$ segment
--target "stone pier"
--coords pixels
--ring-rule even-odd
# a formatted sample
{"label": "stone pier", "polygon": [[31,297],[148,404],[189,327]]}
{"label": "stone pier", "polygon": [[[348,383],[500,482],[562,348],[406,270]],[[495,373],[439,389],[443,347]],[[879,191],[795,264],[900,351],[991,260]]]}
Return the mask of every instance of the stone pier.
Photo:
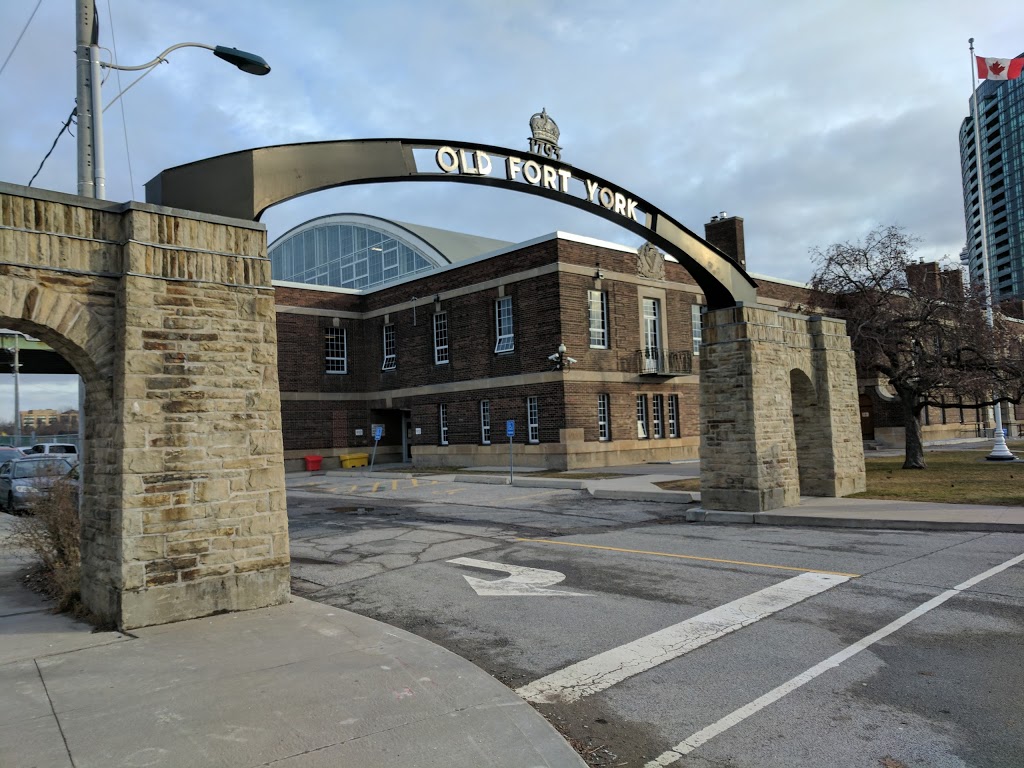
{"label": "stone pier", "polygon": [[117,204],[0,183],[0,326],[32,334],[60,352],[82,376],[86,390],[82,509],[82,595],[87,608],[124,629],[282,603],[289,594],[289,561],[277,368],[275,312],[264,226],[256,223],[135,203]]}
{"label": "stone pier", "polygon": [[857,383],[854,359],[843,320],[783,313],[771,308],[740,306],[708,312],[704,320],[700,383],[702,504],[706,509],[757,512],[799,504],[800,496],[842,496],[865,490],[864,456],[859,424]]}

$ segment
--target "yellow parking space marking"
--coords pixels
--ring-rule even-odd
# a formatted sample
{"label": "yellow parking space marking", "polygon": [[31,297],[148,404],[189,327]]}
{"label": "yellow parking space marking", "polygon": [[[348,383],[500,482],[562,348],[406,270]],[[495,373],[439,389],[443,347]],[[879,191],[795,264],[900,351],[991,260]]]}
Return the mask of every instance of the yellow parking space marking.
{"label": "yellow parking space marking", "polygon": [[398,482],[400,482],[396,479],[392,480],[391,487],[392,490],[397,490],[398,488]]}
{"label": "yellow parking space marking", "polygon": [[412,487],[418,487],[418,481],[416,478],[412,478],[411,481]]}
{"label": "yellow parking space marking", "polygon": [[639,550],[573,542],[557,541],[541,539],[515,538],[516,541],[576,547],[619,552],[657,556],[681,559],[764,568],[770,569],[843,576],[850,578],[859,578],[861,574],[856,574],[809,568],[751,562],[680,554]]}
{"label": "yellow parking space marking", "polygon": [[359,486],[355,484],[354,484],[349,488],[350,492],[354,492],[358,490]]}
{"label": "yellow parking space marking", "polygon": [[380,482],[375,482],[372,487],[370,492],[372,493],[376,493],[379,489],[380,485]]}

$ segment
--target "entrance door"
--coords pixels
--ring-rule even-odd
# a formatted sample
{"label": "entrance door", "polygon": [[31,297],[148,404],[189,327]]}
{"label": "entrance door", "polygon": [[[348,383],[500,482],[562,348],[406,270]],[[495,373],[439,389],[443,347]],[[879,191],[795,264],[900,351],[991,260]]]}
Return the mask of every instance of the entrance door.
{"label": "entrance door", "polygon": [[659,371],[660,349],[660,309],[658,300],[651,298],[643,298],[644,360],[644,372],[655,372]]}
{"label": "entrance door", "polygon": [[402,454],[404,462],[411,462],[412,458],[412,435],[411,412],[403,410],[401,414]]}
{"label": "entrance door", "polygon": [[872,397],[867,393],[861,393],[859,397],[860,418],[862,435],[862,440],[874,440],[874,426]]}

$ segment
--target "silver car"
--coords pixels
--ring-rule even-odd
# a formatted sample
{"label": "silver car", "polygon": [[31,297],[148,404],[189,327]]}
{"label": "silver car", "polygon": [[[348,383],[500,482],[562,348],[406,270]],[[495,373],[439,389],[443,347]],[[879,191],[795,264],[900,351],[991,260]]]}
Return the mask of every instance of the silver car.
{"label": "silver car", "polygon": [[13,459],[0,466],[0,505],[13,514],[30,509],[34,502],[60,478],[69,478],[77,484],[77,477],[71,477],[76,465],[67,458],[55,455],[39,455]]}

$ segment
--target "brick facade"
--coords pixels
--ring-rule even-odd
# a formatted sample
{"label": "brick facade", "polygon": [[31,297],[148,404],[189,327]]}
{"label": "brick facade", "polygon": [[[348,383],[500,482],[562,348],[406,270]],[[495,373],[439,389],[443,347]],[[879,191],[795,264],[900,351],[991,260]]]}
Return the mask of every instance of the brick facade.
{"label": "brick facade", "polygon": [[[312,453],[331,458],[372,449],[372,423],[386,426],[377,454],[381,460],[400,460],[404,438],[416,465],[507,463],[506,419],[515,419],[517,432],[512,442],[517,464],[561,468],[596,466],[657,458],[697,457],[697,376],[641,376],[638,357],[644,347],[640,300],[648,296],[661,302],[661,349],[692,355],[691,306],[702,299],[693,279],[677,263],[667,262],[665,281],[638,276],[636,252],[563,237],[541,241],[500,255],[461,264],[364,295],[336,289],[277,287],[276,297],[285,456],[296,466],[302,455]],[[638,438],[636,396],[663,396],[666,423],[669,394],[679,401],[679,437]],[[607,292],[608,349],[591,348],[587,300],[590,289]],[[331,327],[346,331],[348,373],[331,374],[325,372],[324,333]],[[515,349],[496,354],[496,302],[503,297],[511,298]],[[446,314],[450,360],[445,364],[434,364],[434,314]],[[610,401],[611,441],[598,439],[598,394],[608,394]],[[394,370],[382,370],[384,325],[394,326],[397,363]],[[529,441],[526,400],[538,397],[539,442]],[[548,358],[562,342],[576,363],[561,371]],[[482,444],[480,401],[490,402],[491,445]],[[440,445],[440,405],[447,408],[448,446]]]}

